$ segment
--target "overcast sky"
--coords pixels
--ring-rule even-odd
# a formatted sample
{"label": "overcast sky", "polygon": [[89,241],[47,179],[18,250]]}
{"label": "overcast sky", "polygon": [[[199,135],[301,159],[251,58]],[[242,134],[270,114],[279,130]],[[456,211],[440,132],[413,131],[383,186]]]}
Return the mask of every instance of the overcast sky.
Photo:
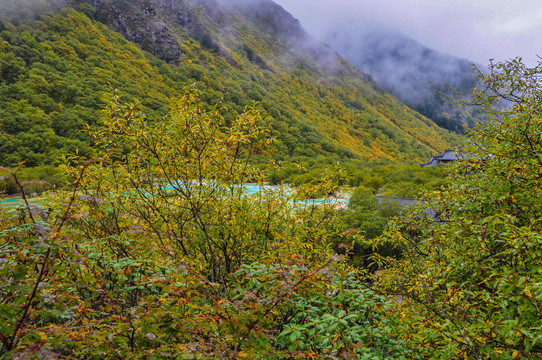
{"label": "overcast sky", "polygon": [[542,56],[542,0],[274,0],[297,18],[308,33],[321,40],[325,38],[326,32],[348,24],[361,27],[368,26],[384,28],[398,31],[433,49],[473,61],[486,66],[490,59],[503,60],[520,56],[530,65],[536,64],[537,54]]}

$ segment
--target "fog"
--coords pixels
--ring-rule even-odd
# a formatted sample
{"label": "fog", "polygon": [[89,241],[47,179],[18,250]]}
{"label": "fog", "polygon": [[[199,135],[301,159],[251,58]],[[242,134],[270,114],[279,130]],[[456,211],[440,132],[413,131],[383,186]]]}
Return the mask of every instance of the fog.
{"label": "fog", "polygon": [[[542,0],[438,0],[274,0],[298,18],[307,32],[322,41],[329,40],[330,33],[335,33],[339,40],[343,31],[363,33],[377,29],[393,30],[412,38],[423,45],[433,49],[482,64],[487,64],[491,58],[500,61],[521,56],[530,65],[534,65],[538,59],[537,55],[542,53]],[[351,41],[346,35],[344,41]]]}
{"label": "fog", "polygon": [[417,106],[427,98],[432,92],[432,87],[436,85],[450,84],[457,88],[463,88],[470,93],[469,86],[474,86],[471,62],[429,49],[409,38],[398,33],[389,31],[376,30],[362,34],[341,32],[332,34],[326,38],[327,43],[333,44],[337,51],[357,67],[374,78],[385,90],[395,95],[410,106]]}
{"label": "fog", "polygon": [[[317,39],[323,41],[328,40],[331,32],[341,36],[341,30],[354,31],[361,33],[376,29],[394,30],[411,38],[427,47],[481,64],[487,64],[489,59],[504,60],[521,56],[530,65],[534,65],[539,59],[536,54],[542,54],[542,1],[537,0],[362,0],[274,0],[299,19],[305,30]],[[38,16],[35,5],[42,5],[47,0],[0,0],[0,19],[10,18],[14,15]],[[57,4],[65,1],[55,0]]]}
{"label": "fog", "polygon": [[0,0],[0,21],[5,21],[16,22],[20,20],[32,20],[42,15],[51,9],[59,6],[62,7],[67,5],[67,0],[56,0],[52,1],[46,0]]}

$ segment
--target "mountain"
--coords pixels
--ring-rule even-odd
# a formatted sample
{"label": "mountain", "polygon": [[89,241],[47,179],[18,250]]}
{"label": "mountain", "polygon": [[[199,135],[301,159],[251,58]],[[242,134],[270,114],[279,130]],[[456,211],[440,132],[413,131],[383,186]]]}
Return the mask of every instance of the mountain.
{"label": "mountain", "polygon": [[458,138],[387,94],[367,75],[356,69],[333,50],[309,37],[295,18],[270,0],[239,0],[225,1],[203,0],[73,0],[25,1],[7,0],[0,23],[0,163],[6,165],[23,160],[30,166],[53,163],[60,154],[75,152],[92,155],[91,141],[81,129],[99,124],[103,94],[113,88],[119,88],[127,101],[141,100],[140,107],[151,121],[167,112],[170,100],[176,97],[188,83],[202,90],[202,99],[210,106],[220,103],[226,110],[226,123],[255,101],[272,116],[271,133],[277,140],[264,156],[278,159],[296,159],[318,161],[422,160],[434,151],[451,146]]}
{"label": "mountain", "polygon": [[434,121],[440,126],[460,133],[480,122],[484,122],[485,118],[480,109],[470,106],[461,108],[460,101],[468,99],[477,83],[476,78],[472,70],[473,64],[469,61],[432,50],[407,37],[395,32],[384,30],[360,30],[346,25],[338,30],[331,30],[325,40],[356,67],[371,75],[383,89],[392,94],[410,107],[418,111]]}

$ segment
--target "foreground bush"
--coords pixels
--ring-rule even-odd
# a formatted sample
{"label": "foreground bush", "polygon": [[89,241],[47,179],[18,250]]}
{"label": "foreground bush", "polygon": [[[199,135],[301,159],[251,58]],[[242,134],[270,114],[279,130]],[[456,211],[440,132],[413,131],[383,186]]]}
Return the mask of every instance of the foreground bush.
{"label": "foreground bush", "polygon": [[491,65],[489,75],[481,76],[484,86],[477,99],[491,110],[498,101],[506,100],[509,107],[491,112],[492,121],[490,125],[473,132],[467,149],[470,155],[468,159],[457,163],[452,185],[447,190],[429,195],[425,206],[396,224],[383,239],[394,243],[403,253],[404,259],[387,259],[388,270],[379,277],[382,288],[397,299],[395,310],[397,317],[394,330],[421,358],[460,359],[527,359],[542,358],[542,182],[542,97],[540,77],[542,65],[529,69],[517,60],[506,63]]}
{"label": "foreground bush", "polygon": [[[283,189],[273,193],[263,187],[260,194],[245,196],[242,184],[248,181],[260,182],[260,177],[247,160],[268,142],[262,114],[255,108],[250,108],[226,128],[219,109],[204,110],[196,91],[189,88],[163,121],[147,121],[134,105],[124,105],[117,94],[112,96],[99,129],[90,133],[98,149],[98,157],[92,161],[74,157],[67,160],[64,170],[73,181],[73,188],[50,199],[46,211],[29,205],[2,215],[0,254],[0,325],[1,355],[8,357],[135,358],[274,358],[346,356],[357,358],[401,357],[404,345],[387,337],[386,321],[379,313],[388,307],[386,300],[366,288],[327,244],[336,234],[336,214],[330,207],[297,202],[299,194],[330,194],[338,189],[333,172],[323,177],[315,185],[291,194]],[[288,333],[296,323],[307,331]],[[15,180],[17,174],[2,170]]]}

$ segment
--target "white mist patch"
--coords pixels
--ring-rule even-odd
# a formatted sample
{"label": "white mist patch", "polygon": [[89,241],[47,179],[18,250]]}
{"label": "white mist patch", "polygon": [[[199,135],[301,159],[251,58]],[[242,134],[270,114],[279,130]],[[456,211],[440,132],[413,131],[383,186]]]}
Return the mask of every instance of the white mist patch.
{"label": "white mist patch", "polygon": [[535,55],[542,54],[542,32],[542,2],[533,0],[520,0],[516,1],[502,0],[483,1],[479,0],[378,0],[277,0],[277,2],[299,19],[307,32],[321,40],[331,32],[345,27],[366,28],[374,28],[397,31],[431,48],[462,58],[467,58],[482,64],[487,64],[491,58],[500,61],[521,56],[529,64],[535,64],[538,59]]}

